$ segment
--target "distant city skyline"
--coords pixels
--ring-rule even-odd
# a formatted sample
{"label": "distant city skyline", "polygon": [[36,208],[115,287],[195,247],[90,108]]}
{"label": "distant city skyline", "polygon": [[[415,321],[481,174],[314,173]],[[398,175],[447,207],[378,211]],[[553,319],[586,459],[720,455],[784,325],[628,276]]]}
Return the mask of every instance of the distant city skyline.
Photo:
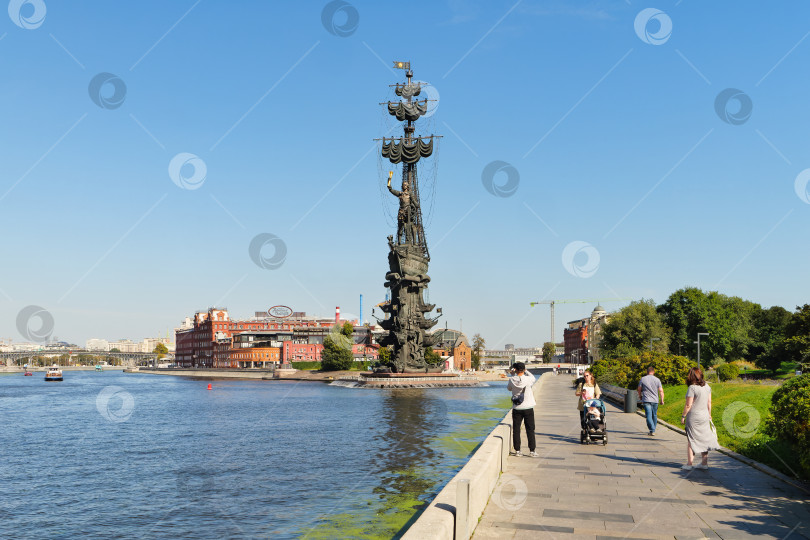
{"label": "distant city skyline", "polygon": [[[431,256],[429,301],[444,310],[439,325],[482,334],[489,348],[541,345],[549,339],[549,310],[530,301],[573,298],[650,298],[660,304],[676,289],[691,285],[791,310],[809,301],[806,277],[810,253],[801,247],[810,221],[810,110],[807,106],[810,4],[794,1],[742,10],[719,4],[667,0],[651,7],[619,0],[576,6],[562,1],[502,3],[411,2],[411,12],[425,14],[406,48],[391,41],[391,7],[378,3],[252,3],[237,9],[207,2],[113,4],[96,0],[73,4],[43,0],[0,15],[0,107],[3,168],[0,177],[0,223],[5,264],[0,271],[0,334],[21,341],[56,336],[79,344],[94,336],[161,336],[197,310],[223,304],[238,318],[277,304],[325,316],[337,305],[357,318],[362,293],[365,320],[385,297],[386,237],[395,230],[396,203],[384,187],[391,164],[380,157],[377,139],[394,127],[378,104],[395,96],[388,86],[404,79],[391,61],[410,61],[416,79],[430,83],[431,108],[425,131],[440,135],[435,183],[430,170],[422,170],[426,234]],[[559,342],[565,322],[587,316],[594,305],[560,304],[554,330]],[[613,312],[627,302],[604,306]]]}

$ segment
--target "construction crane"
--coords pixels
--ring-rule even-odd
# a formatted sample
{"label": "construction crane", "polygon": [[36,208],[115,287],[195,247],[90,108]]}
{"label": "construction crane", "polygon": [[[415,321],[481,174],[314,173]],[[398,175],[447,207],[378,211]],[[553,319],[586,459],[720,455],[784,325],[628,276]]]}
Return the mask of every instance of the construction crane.
{"label": "construction crane", "polygon": [[556,345],[556,342],[554,338],[555,312],[555,304],[562,303],[589,303],[596,302],[598,305],[606,302],[623,301],[633,300],[629,298],[612,298],[610,299],[574,299],[558,300],[538,301],[530,302],[530,306],[533,307],[538,304],[546,304],[550,305],[551,322],[550,331],[551,343]]}

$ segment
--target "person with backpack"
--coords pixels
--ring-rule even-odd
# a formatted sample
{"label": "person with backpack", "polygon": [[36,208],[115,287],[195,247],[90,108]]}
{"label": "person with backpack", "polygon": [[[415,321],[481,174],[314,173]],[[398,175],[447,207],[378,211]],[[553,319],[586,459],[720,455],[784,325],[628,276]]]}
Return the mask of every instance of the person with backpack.
{"label": "person with backpack", "polygon": [[535,424],[534,409],[536,402],[531,388],[536,380],[533,374],[527,371],[523,362],[515,362],[510,371],[511,375],[507,387],[512,393],[513,445],[515,451],[514,455],[519,457],[523,455],[521,451],[521,437],[520,432],[521,424],[524,423],[528,442],[530,457],[538,457],[536,450]]}

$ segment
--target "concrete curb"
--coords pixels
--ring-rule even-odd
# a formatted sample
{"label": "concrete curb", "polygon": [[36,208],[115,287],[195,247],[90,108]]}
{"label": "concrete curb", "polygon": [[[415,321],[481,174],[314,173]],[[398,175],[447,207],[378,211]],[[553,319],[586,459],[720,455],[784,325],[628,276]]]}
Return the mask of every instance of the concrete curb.
{"label": "concrete curb", "polygon": [[[501,421],[484,440],[465,465],[457,474],[437,495],[401,538],[405,540],[421,540],[425,538],[440,540],[468,540],[472,534],[506,465],[506,461],[511,444],[512,417],[510,409]],[[532,389],[536,400],[541,389],[545,374],[541,374]]]}
{"label": "concrete curb", "polygon": [[[810,495],[810,486],[799,480],[790,477],[768,466],[733,451],[724,447],[720,447],[718,451],[749,466],[774,478],[793,486]],[[686,436],[685,430],[660,419],[658,419],[658,423],[663,426],[684,436]],[[644,411],[636,410],[636,414],[642,417],[646,418]],[[623,405],[621,401],[613,397],[609,397],[610,400]]]}
{"label": "concrete curb", "polygon": [[[798,480],[790,477],[772,468],[724,447],[720,447],[718,451],[768,475],[774,478],[782,481],[792,486],[797,488],[810,495],[810,487]],[[657,423],[686,437],[685,430],[660,419]],[[645,417],[645,414],[641,411],[635,411],[640,416]]]}

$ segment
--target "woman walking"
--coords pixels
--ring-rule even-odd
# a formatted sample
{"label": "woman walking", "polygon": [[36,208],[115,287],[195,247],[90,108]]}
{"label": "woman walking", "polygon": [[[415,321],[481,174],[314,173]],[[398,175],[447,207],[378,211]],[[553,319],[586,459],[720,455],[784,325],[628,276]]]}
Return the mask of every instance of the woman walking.
{"label": "woman walking", "polygon": [[595,381],[593,374],[587,369],[583,374],[584,381],[577,386],[575,393],[576,396],[579,396],[578,409],[580,412],[582,426],[584,429],[585,423],[585,409],[584,405],[587,400],[594,399],[599,399],[601,396],[601,391],[598,385]]}
{"label": "woman walking", "polygon": [[[708,452],[719,448],[716,431],[711,420],[711,387],[704,381],[702,371],[698,368],[692,367],[689,372],[686,380],[688,387],[685,401],[685,405],[681,421],[685,426],[688,444],[687,449],[687,464],[681,468],[688,471],[696,468],[704,470],[708,469]],[[694,456],[699,453],[702,457],[700,465],[693,466]]]}

